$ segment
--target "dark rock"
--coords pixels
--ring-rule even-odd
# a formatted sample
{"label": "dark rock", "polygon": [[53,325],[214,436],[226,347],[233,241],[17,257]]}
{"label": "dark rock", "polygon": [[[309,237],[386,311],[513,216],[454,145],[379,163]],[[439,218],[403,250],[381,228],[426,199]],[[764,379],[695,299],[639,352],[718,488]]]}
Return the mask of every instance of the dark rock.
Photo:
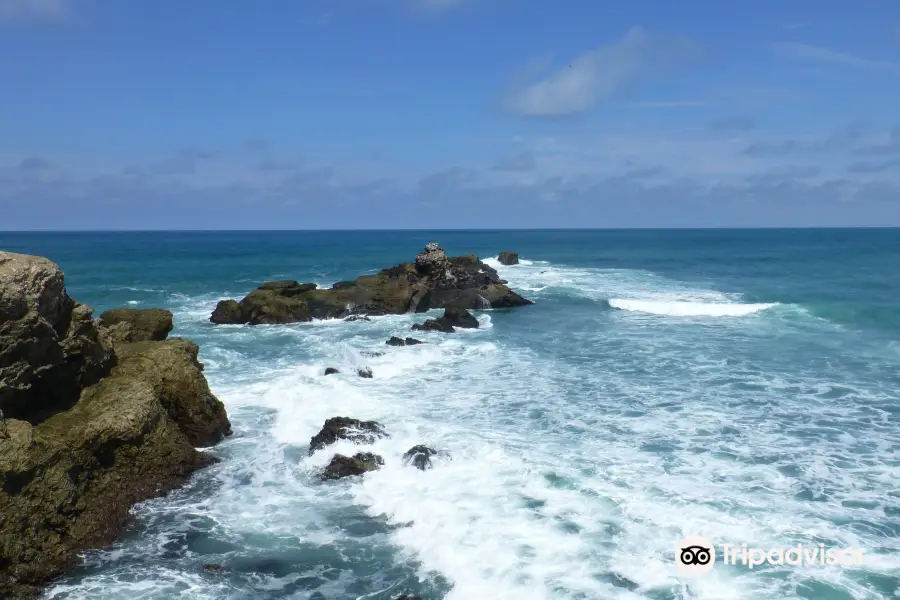
{"label": "dark rock", "polygon": [[[161,495],[182,484],[192,472],[217,461],[194,448],[215,443],[231,430],[224,407],[211,393],[197,361],[197,346],[187,340],[118,342],[108,349],[101,342],[100,322],[91,318],[91,309],[66,296],[61,270],[47,259],[0,252],[0,439],[0,598],[26,598],[38,595],[42,586],[75,565],[81,552],[111,544],[128,524],[133,504]],[[116,327],[134,322],[131,318],[112,324]]]}
{"label": "dark rock", "polygon": [[366,368],[361,368],[357,370],[358,376],[364,378],[373,378],[373,372],[371,368],[365,367]]}
{"label": "dark rock", "polygon": [[361,475],[367,472],[376,470],[385,463],[381,456],[370,453],[358,453],[350,457],[336,453],[323,472],[322,478],[326,480],[335,480],[351,476]]}
{"label": "dark rock", "polygon": [[386,353],[383,352],[375,351],[360,351],[361,356],[372,357],[377,357],[382,356]]}
{"label": "dark rock", "polygon": [[414,595],[410,596],[410,595],[403,594],[395,599],[396,600],[423,600],[421,596]]}
{"label": "dark rock", "polygon": [[219,302],[213,312],[210,321],[215,324],[244,324],[249,321],[249,317],[244,313],[243,308],[236,300],[225,300]]}
{"label": "dark rock", "polygon": [[450,333],[454,332],[454,327],[465,328],[478,328],[479,324],[476,318],[472,315],[467,310],[453,307],[445,308],[443,316],[437,319],[429,319],[420,324],[413,324],[412,330],[431,331]]}
{"label": "dark rock", "polygon": [[228,572],[231,570],[217,563],[203,564],[203,570],[210,573],[221,573]]}
{"label": "dark rock", "polygon": [[498,258],[498,262],[504,265],[514,265],[519,264],[519,257],[517,253],[510,251],[504,251],[499,254]]}
{"label": "dark rock", "polygon": [[383,270],[376,274],[360,276],[355,281],[335,283],[330,289],[318,289],[312,284],[300,284],[295,281],[267,282],[240,301],[228,300],[219,303],[209,320],[214,323],[255,324],[300,322],[328,318],[345,318],[354,314],[379,315],[426,311],[437,308],[488,309],[528,305],[533,303],[509,289],[499,277],[496,271],[473,255],[450,257],[435,244],[431,244],[410,263],[403,263]]}
{"label": "dark rock", "polygon": [[425,470],[431,467],[432,465],[431,457],[437,454],[435,450],[423,445],[418,445],[409,449],[403,456],[404,464],[411,464],[420,470]]}
{"label": "dark rock", "polygon": [[170,311],[156,308],[143,309],[120,308],[107,311],[101,314],[99,318],[99,323],[101,327],[101,338],[113,337],[112,344],[106,344],[110,347],[116,343],[124,343],[144,341],[164,341],[173,328],[173,316]]}
{"label": "dark rock", "polygon": [[301,283],[291,280],[283,280],[279,281],[266,282],[259,287],[260,290],[273,291],[283,296],[289,297],[301,295],[309,291],[317,289],[318,286],[314,283]]}
{"label": "dark rock", "polygon": [[333,367],[329,367],[325,369],[324,375],[336,374],[340,372],[339,371],[338,369]]}
{"label": "dark rock", "polygon": [[431,331],[448,333],[452,333],[455,331],[452,325],[441,319],[429,319],[421,323],[413,324],[411,328],[412,330],[421,331]]}
{"label": "dark rock", "polygon": [[404,346],[415,345],[424,343],[423,341],[410,337],[404,339],[393,335],[390,339],[385,342],[387,344],[393,346]]}
{"label": "dark rock", "polygon": [[316,451],[341,439],[360,444],[373,444],[376,438],[388,437],[381,424],[374,421],[363,421],[346,417],[334,417],[325,421],[322,429],[311,439],[309,452],[310,456]]}
{"label": "dark rock", "polygon": [[66,294],[62,271],[52,262],[44,258],[4,252],[0,252],[0,409],[8,419],[21,419],[36,424],[58,411],[71,407],[78,399],[81,389],[95,383],[108,374],[115,364],[115,355],[106,349],[100,341],[100,333],[90,307],[76,302]]}
{"label": "dark rock", "polygon": [[362,315],[352,315],[344,319],[344,321],[350,322],[363,320],[361,321],[371,321],[371,320],[368,316]]}

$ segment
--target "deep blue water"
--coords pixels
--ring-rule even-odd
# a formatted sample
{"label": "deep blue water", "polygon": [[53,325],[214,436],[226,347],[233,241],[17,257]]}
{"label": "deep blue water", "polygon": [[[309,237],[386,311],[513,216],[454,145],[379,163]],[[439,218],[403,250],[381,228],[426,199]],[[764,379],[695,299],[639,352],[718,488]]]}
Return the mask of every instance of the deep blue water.
{"label": "deep blue water", "polygon": [[[900,229],[790,230],[307,232],[0,233],[0,249],[48,256],[64,269],[70,295],[100,311],[116,306],[165,307],[175,314],[176,332],[199,342],[207,378],[228,409],[237,434],[213,450],[225,460],[168,497],[140,505],[135,530],[110,550],[90,554],[87,566],[52,589],[51,597],[73,599],[392,598],[405,591],[430,599],[759,598],[880,599],[900,595],[900,273]],[[383,341],[423,318],[411,314],[353,323],[333,322],[262,327],[212,326],[207,319],[219,298],[241,297],[264,280],[289,278],[326,285],[410,259],[434,238],[451,254],[475,253],[486,259],[507,248],[520,252],[524,264],[498,269],[535,306],[480,314],[480,330],[426,335],[429,345],[388,349]],[[688,535],[762,548],[818,545],[865,548],[862,566],[722,566],[700,579],[680,578],[673,562],[677,541]],[[387,464],[361,480],[322,484],[314,477],[331,453],[305,454],[310,437],[335,414],[380,420],[393,436],[374,445]],[[402,466],[401,453],[418,442],[441,448],[452,456],[425,473]],[[350,370],[371,365],[376,377],[321,376],[326,365]],[[207,575],[201,565],[223,563],[231,572]],[[385,357],[365,357],[364,350],[385,350]]]}

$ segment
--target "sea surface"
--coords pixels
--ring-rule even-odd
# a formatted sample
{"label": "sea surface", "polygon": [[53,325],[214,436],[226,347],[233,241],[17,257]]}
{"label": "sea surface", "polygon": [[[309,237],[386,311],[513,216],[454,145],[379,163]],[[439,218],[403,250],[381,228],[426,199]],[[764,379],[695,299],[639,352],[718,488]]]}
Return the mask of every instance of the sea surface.
{"label": "sea surface", "polygon": [[[407,592],[431,600],[897,599],[900,594],[900,229],[862,230],[0,233],[0,249],[48,256],[64,269],[70,295],[100,311],[119,306],[164,307],[174,312],[174,333],[197,341],[212,389],[226,405],[236,434],[210,451],[224,459],[169,496],[138,505],[134,528],[111,548],[86,555],[86,565],[49,590],[54,600],[237,600],[241,599],[386,600]],[[451,254],[477,253],[535,305],[514,310],[477,312],[481,328],[449,334],[421,333],[427,344],[399,349],[384,345],[390,335],[405,335],[422,314],[273,326],[212,326],[207,319],[219,299],[240,298],[267,279],[294,279],[324,286],[411,259],[433,238]],[[848,547],[865,549],[862,566],[718,565],[704,577],[684,578],[674,566],[678,541],[691,535],[750,548]],[[381,421],[392,436],[371,447],[387,461],[383,469],[354,480],[322,483],[315,476],[334,452],[359,451],[345,442],[308,457],[308,443],[327,418],[340,415]],[[425,473],[401,464],[403,452],[420,442],[449,453]],[[516,250],[524,260],[518,266],[502,267],[494,259],[501,250]],[[372,380],[351,374],[356,366],[372,367]],[[204,563],[221,563],[229,572],[206,573]],[[329,365],[343,373],[323,377]]]}

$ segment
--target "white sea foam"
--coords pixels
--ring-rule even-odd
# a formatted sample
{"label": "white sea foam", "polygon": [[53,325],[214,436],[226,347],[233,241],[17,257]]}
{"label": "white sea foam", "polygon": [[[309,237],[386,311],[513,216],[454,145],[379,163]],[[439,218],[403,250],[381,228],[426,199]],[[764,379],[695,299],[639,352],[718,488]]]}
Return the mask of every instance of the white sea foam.
{"label": "white sea foam", "polygon": [[698,316],[721,317],[738,317],[753,314],[774,307],[776,303],[743,304],[737,303],[715,303],[672,301],[637,300],[613,298],[608,301],[611,307],[628,311],[670,316]]}
{"label": "white sea foam", "polygon": [[[826,322],[804,322],[804,336],[792,336],[792,324],[760,330],[762,319],[717,319],[715,327],[685,328],[673,319],[617,319],[614,327],[575,327],[561,343],[552,332],[510,331],[496,315],[479,314],[480,328],[449,334],[410,332],[410,325],[432,315],[397,315],[350,323],[331,321],[285,326],[212,328],[206,321],[219,295],[173,300],[177,332],[198,341],[211,385],[227,406],[237,434],[217,448],[227,459],[204,474],[214,492],[180,492],[138,507],[138,516],[158,537],[121,541],[106,557],[114,565],[76,584],[66,581],[54,589],[73,599],[310,597],[308,590],[279,593],[296,580],[321,578],[324,598],[356,597],[349,587],[375,555],[389,547],[398,553],[387,562],[409,564],[424,581],[438,574],[449,583],[446,600],[477,598],[544,600],[669,598],[718,599],[798,598],[804,584],[848,597],[886,599],[862,583],[864,573],[889,574],[900,542],[884,524],[884,511],[900,511],[900,498],[886,494],[900,474],[889,461],[900,441],[892,416],[896,390],[861,373],[893,366],[865,356],[865,370],[854,370],[854,353],[825,346],[835,330]],[[654,308],[690,305],[693,316],[734,315],[741,299],[637,271],[579,269],[523,260],[521,265],[497,267],[516,289],[535,288],[537,297],[560,294]],[[674,546],[686,534],[760,546],[783,546],[813,538],[877,550],[861,572],[829,569],[784,574],[717,571],[688,585],[675,579]],[[186,553],[180,572],[139,566],[121,557],[158,557],[191,523],[201,517],[225,547],[215,561],[268,555],[310,545],[318,555],[358,565],[335,579],[322,578],[322,565],[292,567],[297,573],[255,576],[234,584],[203,583],[196,573],[200,559]],[[306,446],[327,418],[339,415],[378,420],[391,435],[367,447],[341,442],[307,457]],[[383,455],[385,467],[362,478],[323,485],[315,476],[336,451],[350,455],[362,449]],[[361,542],[344,529],[340,514],[364,510],[371,524],[386,521],[390,528]],[[402,464],[403,452],[422,442],[449,454],[424,473]],[[427,344],[393,349],[383,343],[390,335],[421,337]],[[372,380],[354,375],[359,367],[371,367]],[[393,580],[370,585],[371,593],[394,584]],[[341,373],[323,376],[330,365]],[[353,555],[353,543],[366,548]]]}

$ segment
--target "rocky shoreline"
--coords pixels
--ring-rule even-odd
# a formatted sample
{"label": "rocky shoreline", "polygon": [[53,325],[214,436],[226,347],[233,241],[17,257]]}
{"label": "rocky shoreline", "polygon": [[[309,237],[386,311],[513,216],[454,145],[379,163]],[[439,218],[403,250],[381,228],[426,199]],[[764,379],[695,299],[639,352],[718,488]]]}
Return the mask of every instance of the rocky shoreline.
{"label": "rocky shoreline", "polygon": [[35,598],[45,585],[77,564],[77,553],[110,544],[128,525],[130,508],[138,502],[158,496],[184,483],[193,472],[216,462],[216,458],[195,448],[212,446],[232,432],[224,405],[211,393],[198,358],[198,347],[187,339],[166,339],[172,328],[172,314],[163,310],[116,309],[93,319],[91,308],[68,297],[62,271],[46,258],[0,252],[0,598]]}
{"label": "rocky shoreline", "polygon": [[[172,313],[161,309],[113,309],[93,318],[91,308],[68,297],[60,268],[46,258],[0,252],[0,598],[34,598],[48,583],[76,565],[78,552],[111,544],[127,526],[129,510],[135,503],[162,495],[182,484],[195,471],[218,461],[214,456],[195,449],[211,447],[232,433],[224,405],[211,393],[198,358],[199,348],[189,340],[167,337],[173,328]],[[433,242],[411,263],[405,263],[325,289],[294,281],[267,281],[240,301],[220,301],[210,318],[211,323],[253,325],[303,322],[318,319],[370,320],[367,315],[418,313],[443,307],[443,316],[412,325],[411,330],[451,334],[458,328],[479,328],[478,320],[469,311],[532,305],[508,287],[495,270],[473,255],[450,257]],[[310,456],[341,440],[363,446],[390,435],[380,423],[341,416],[330,418],[310,441]],[[335,453],[320,475],[323,482],[364,475],[385,465],[383,456],[361,450],[351,456]],[[438,461],[450,455],[419,443],[403,454],[403,464],[425,471]],[[393,336],[384,344],[397,348],[427,343],[414,338]],[[517,264],[517,254],[503,251],[501,264]],[[355,372],[361,378],[375,377],[367,366]],[[212,572],[225,569],[220,565],[207,565]],[[340,373],[329,366],[323,375]]]}

